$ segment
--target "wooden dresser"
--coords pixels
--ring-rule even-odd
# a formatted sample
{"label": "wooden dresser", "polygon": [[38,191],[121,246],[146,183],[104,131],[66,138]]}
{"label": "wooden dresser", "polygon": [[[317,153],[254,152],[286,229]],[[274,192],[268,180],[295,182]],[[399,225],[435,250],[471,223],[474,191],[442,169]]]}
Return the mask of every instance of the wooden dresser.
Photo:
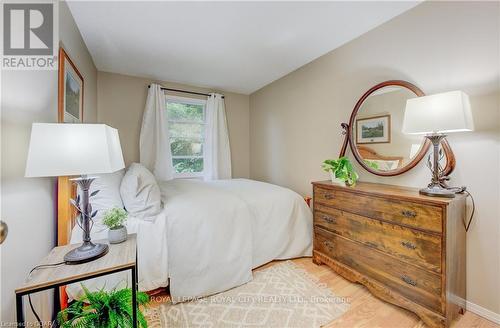
{"label": "wooden dresser", "polygon": [[417,189],[370,183],[359,183],[353,188],[337,186],[328,181],[313,183],[314,193],[313,201],[314,217],[314,242],[313,261],[317,264],[326,264],[339,274],[352,281],[365,285],[375,296],[414,312],[430,327],[449,327],[450,322],[465,310],[465,259],[465,246],[466,236],[463,222],[466,208],[465,196],[461,195],[451,199],[430,197],[420,195]]}

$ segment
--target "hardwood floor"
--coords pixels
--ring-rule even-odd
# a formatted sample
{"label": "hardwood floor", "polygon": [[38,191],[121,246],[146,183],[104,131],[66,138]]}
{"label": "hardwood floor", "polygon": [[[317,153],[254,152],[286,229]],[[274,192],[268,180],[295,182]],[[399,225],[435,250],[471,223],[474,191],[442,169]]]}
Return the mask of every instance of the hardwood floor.
{"label": "hardwood floor", "polygon": [[[326,266],[319,266],[313,263],[310,257],[291,260],[296,264],[301,266],[310,274],[318,278],[320,282],[326,284],[338,297],[345,297],[350,299],[350,309],[342,316],[324,327],[331,328],[383,328],[425,328],[426,326],[421,322],[417,316],[408,311],[380,300],[370,294],[367,289],[358,284],[352,283],[338,275]],[[458,320],[452,324],[452,328],[500,328],[500,326],[468,311]],[[277,263],[279,261],[274,261],[255,270],[261,270]],[[153,307],[159,305],[154,303]]]}

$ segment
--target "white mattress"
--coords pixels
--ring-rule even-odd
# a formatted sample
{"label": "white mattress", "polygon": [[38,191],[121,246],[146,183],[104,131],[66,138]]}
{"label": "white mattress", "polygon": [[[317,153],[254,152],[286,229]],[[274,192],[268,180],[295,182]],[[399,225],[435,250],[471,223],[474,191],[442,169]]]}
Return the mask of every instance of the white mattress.
{"label": "white mattress", "polygon": [[[244,179],[222,180],[211,182],[179,179],[160,183],[164,205],[164,209],[152,223],[132,218],[126,223],[129,233],[138,233],[139,285],[140,290],[149,290],[167,286],[170,277],[170,291],[174,301],[181,301],[194,297],[209,295],[229,289],[247,282],[252,278],[251,269],[276,259],[283,259],[312,255],[312,214],[301,196],[288,189],[265,183]],[[109,289],[129,283],[130,278],[123,274],[116,274],[112,277],[104,277],[85,282],[86,286],[93,290],[101,288]],[[92,239],[106,238],[107,230],[92,231]],[[77,226],[72,233],[72,243],[80,242],[82,237]],[[70,296],[74,297],[81,293],[79,286],[72,286],[67,289]]]}

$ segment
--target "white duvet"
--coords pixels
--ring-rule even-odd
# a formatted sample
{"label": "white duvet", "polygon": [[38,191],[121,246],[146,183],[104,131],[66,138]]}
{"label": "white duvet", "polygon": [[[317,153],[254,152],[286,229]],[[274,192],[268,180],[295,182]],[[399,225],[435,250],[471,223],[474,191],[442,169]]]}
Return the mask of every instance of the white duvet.
{"label": "white duvet", "polygon": [[[222,180],[210,182],[180,179],[160,183],[164,205],[164,209],[152,223],[132,218],[127,223],[128,233],[137,233],[138,243],[139,277],[139,288],[145,291],[167,286],[170,278],[170,292],[175,302],[216,293],[241,285],[252,279],[252,269],[275,259],[284,259],[312,255],[312,214],[301,196],[288,189],[270,184],[244,179]],[[125,274],[116,274],[112,277],[105,277],[85,282],[90,289],[105,288],[112,288],[121,282],[125,285],[129,280]],[[108,234],[106,230],[92,232],[92,239],[105,239]],[[72,235],[72,243],[81,242],[81,232],[77,226]],[[67,291],[73,298],[81,292],[79,286],[70,286]]]}

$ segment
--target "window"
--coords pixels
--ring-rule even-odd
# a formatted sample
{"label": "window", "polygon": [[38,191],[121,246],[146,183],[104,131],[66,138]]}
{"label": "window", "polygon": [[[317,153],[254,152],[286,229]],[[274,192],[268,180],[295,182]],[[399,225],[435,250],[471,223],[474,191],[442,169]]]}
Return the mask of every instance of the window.
{"label": "window", "polygon": [[198,99],[181,97],[167,96],[166,104],[170,136],[170,144],[172,155],[172,160],[176,178],[200,177],[203,175],[204,165],[205,113],[206,101]]}

